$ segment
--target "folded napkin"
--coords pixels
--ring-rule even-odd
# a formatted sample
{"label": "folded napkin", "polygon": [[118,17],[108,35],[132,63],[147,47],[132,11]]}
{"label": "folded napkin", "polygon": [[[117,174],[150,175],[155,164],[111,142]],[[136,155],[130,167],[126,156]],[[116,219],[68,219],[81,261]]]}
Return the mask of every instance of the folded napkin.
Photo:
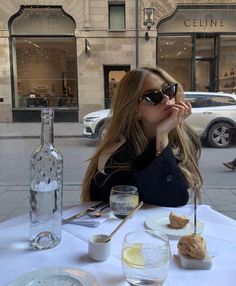
{"label": "folded napkin", "polygon": [[112,216],[109,214],[105,214],[100,217],[96,218],[94,218],[87,216],[87,215],[78,219],[76,219],[67,223],[72,224],[80,225],[88,227],[93,227],[95,228],[99,226],[110,218]]}

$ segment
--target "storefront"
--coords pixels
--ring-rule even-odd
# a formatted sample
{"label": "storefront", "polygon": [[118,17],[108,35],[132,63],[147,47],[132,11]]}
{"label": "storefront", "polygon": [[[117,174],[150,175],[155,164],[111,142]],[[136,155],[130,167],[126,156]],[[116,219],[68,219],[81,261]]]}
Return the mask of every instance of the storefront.
{"label": "storefront", "polygon": [[126,21],[130,16],[130,11],[134,10],[135,4],[133,0],[123,1],[103,0],[98,3],[94,0],[74,0],[70,1],[62,0],[45,1],[36,5],[32,3],[26,4],[25,1],[17,0],[10,8],[1,1],[0,6],[0,91],[0,122],[31,122],[40,120],[41,109],[45,107],[52,107],[55,111],[55,121],[81,121],[84,115],[89,112],[111,106],[110,102],[117,84],[127,71],[135,67],[135,31],[133,27],[136,18],[132,15],[130,21]]}
{"label": "storefront", "polygon": [[157,40],[157,64],[163,67],[175,77],[183,86],[185,90],[210,91],[220,91],[232,93],[236,92],[236,82],[235,78],[236,66],[236,5],[192,5],[190,6],[178,6],[174,13],[168,18],[158,23],[157,30],[158,35]]}
{"label": "storefront", "polygon": [[[90,112],[110,107],[110,103],[116,87],[121,78],[130,70],[137,67],[160,65],[177,79],[186,90],[236,92],[236,79],[233,75],[236,71],[236,1],[224,1],[226,4],[207,4],[203,0],[201,5],[178,5],[176,0],[163,0],[159,1],[149,0],[128,0],[124,1],[108,0],[62,0],[42,1],[37,5],[25,4],[29,1],[15,0],[9,7],[4,0],[0,2],[0,122],[23,121],[39,121],[41,108],[46,107],[54,107],[57,121],[81,121],[84,115]],[[153,25],[148,33],[144,21],[143,11],[146,6],[155,8],[154,18],[157,28]]]}

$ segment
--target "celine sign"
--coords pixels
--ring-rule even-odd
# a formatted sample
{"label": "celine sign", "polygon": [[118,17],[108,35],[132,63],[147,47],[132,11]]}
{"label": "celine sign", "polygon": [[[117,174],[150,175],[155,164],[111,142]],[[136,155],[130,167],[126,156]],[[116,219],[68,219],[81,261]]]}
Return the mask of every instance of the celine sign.
{"label": "celine sign", "polygon": [[183,23],[186,28],[193,27],[205,28],[207,27],[209,28],[224,27],[224,19],[200,19],[194,18],[192,19],[185,19]]}
{"label": "celine sign", "polygon": [[202,32],[207,33],[216,32],[235,32],[236,28],[236,9],[230,8],[232,9],[218,9],[220,8],[207,9],[193,8],[189,9],[183,8],[179,8],[174,15],[170,19],[163,22],[158,26],[158,33],[172,33],[170,32],[177,33],[196,32],[200,33]]}

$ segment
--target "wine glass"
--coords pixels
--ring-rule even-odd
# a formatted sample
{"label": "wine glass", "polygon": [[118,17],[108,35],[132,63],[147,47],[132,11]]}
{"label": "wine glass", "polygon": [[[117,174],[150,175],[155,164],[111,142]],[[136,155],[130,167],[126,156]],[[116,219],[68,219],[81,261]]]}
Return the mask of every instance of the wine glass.
{"label": "wine glass", "polygon": [[168,237],[166,235],[156,231],[150,230],[142,230],[128,233],[125,237],[123,242],[122,251],[122,260],[123,272],[126,279],[129,284],[137,286],[139,285],[162,286],[167,276],[169,268],[171,254],[170,253],[170,249]]}

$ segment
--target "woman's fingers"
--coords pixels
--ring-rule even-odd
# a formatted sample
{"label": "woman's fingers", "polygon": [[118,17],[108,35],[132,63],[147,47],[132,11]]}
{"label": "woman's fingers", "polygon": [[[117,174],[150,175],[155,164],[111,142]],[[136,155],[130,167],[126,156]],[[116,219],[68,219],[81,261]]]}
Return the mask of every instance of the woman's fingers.
{"label": "woman's fingers", "polygon": [[192,114],[192,108],[190,102],[188,101],[182,102],[184,101],[179,101],[174,104],[172,108],[178,109],[178,117],[180,121],[182,121],[186,118]]}
{"label": "woman's fingers", "polygon": [[187,100],[186,102],[180,101],[182,102],[175,103],[175,104],[170,106],[170,116],[168,117],[160,123],[158,124],[157,129],[158,127],[158,132],[167,133],[167,134],[174,128],[179,124],[183,122],[187,117],[191,115],[192,111],[192,109],[191,105]]}

